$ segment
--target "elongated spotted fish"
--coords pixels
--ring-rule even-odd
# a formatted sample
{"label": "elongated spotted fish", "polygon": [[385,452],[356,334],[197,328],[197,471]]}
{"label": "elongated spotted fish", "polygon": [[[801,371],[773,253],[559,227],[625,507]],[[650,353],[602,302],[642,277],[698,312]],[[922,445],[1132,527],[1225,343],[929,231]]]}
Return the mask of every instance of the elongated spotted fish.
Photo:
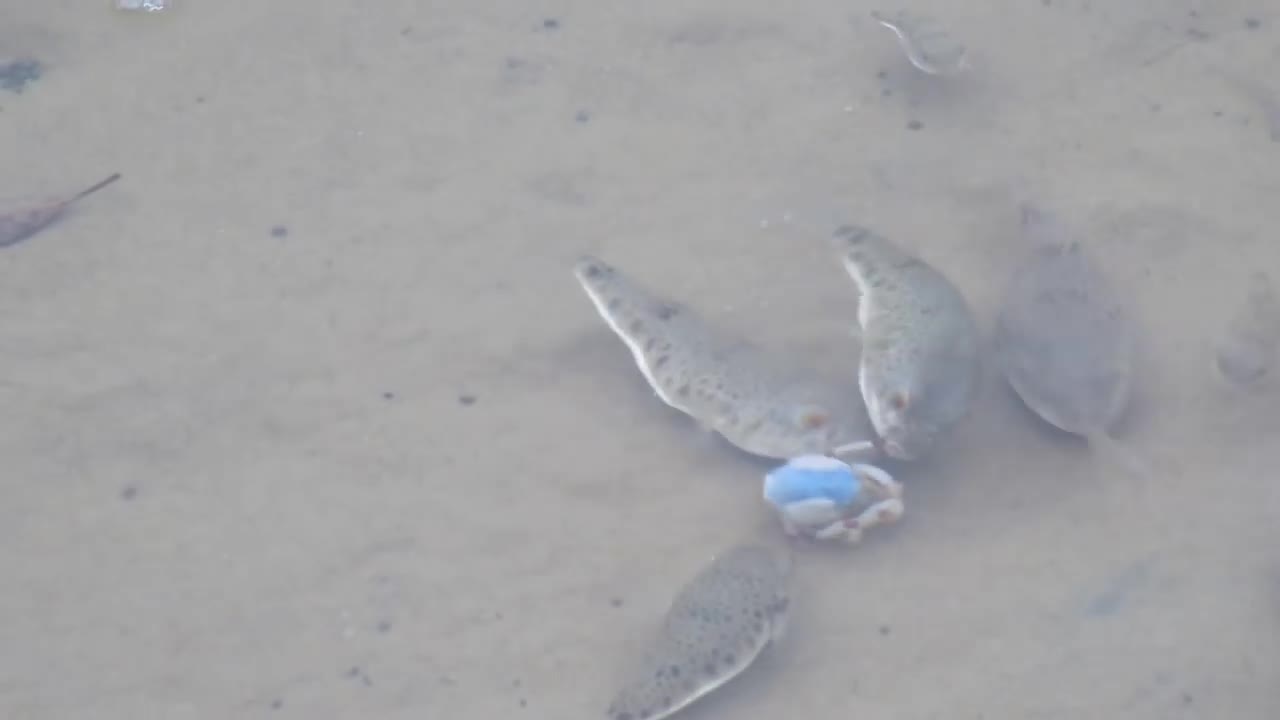
{"label": "elongated spotted fish", "polygon": [[790,561],[764,546],[740,544],[718,556],[677,594],[656,637],[652,639],[644,655],[625,678],[607,711],[608,720],[662,720],[728,682],[752,664],[764,649],[784,635],[788,616]]}
{"label": "elongated spotted fish", "polygon": [[832,242],[859,292],[858,317],[862,342],[858,379],[866,409],[888,456],[911,461],[927,454],[939,439],[968,414],[976,389],[979,366],[978,330],[969,306],[957,288],[940,272],[884,237],[864,227],[845,225],[835,231]]}
{"label": "elongated spotted fish", "polygon": [[586,256],[577,261],[573,272],[602,318],[630,350],[639,369],[657,396],[667,405],[695,419],[702,426],[718,433],[738,448],[757,456],[785,459],[807,454],[842,453],[875,456],[874,436],[862,401],[800,364],[766,353],[763,349],[718,330],[685,305],[659,297],[599,258]]}

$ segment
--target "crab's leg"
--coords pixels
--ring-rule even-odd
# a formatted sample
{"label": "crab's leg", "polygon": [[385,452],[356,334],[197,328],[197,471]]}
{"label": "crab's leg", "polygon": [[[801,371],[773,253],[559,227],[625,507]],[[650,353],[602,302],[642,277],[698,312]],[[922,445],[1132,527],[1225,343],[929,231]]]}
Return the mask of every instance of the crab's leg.
{"label": "crab's leg", "polygon": [[844,519],[830,524],[814,533],[817,540],[828,540],[842,538],[849,544],[856,544],[862,539],[862,528],[856,520]]}
{"label": "crab's leg", "polygon": [[904,507],[900,500],[892,498],[875,503],[855,517],[841,519],[817,530],[814,535],[817,540],[828,540],[842,537],[848,544],[855,544],[861,541],[864,531],[881,525],[896,522],[904,514]]}
{"label": "crab's leg", "polygon": [[780,508],[779,513],[785,530],[789,528],[796,531],[809,531],[813,528],[840,521],[841,513],[839,508],[833,501],[823,498],[813,498],[805,500],[791,502]]}
{"label": "crab's leg", "polygon": [[881,468],[868,464],[854,464],[850,466],[856,474],[880,487],[886,496],[901,499],[902,493],[902,485],[893,479],[889,473]]}
{"label": "crab's leg", "polygon": [[873,441],[854,441],[837,446],[831,450],[832,456],[841,459],[856,457],[873,458],[879,454],[879,450]]}
{"label": "crab's leg", "polygon": [[894,497],[873,504],[856,517],[846,522],[863,529],[867,529],[881,525],[894,523],[901,519],[905,509],[902,502]]}

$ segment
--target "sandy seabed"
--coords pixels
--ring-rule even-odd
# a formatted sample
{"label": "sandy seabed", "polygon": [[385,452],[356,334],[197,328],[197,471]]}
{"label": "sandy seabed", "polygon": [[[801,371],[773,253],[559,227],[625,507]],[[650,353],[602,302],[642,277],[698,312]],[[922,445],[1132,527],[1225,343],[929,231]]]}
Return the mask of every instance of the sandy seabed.
{"label": "sandy seabed", "polygon": [[1120,440],[1162,464],[1158,476],[1140,483],[1039,425],[990,372],[972,415],[935,459],[896,470],[907,487],[907,518],[853,550],[829,547],[800,554],[790,635],[737,683],[687,711],[687,718],[1068,719],[1265,719],[1280,716],[1279,391],[1275,382],[1241,393],[1210,372],[1211,348],[1253,269],[1280,271],[1280,143],[1273,141],[1280,60],[1280,9],[1260,1],[916,3],[972,48],[974,68],[945,82],[914,72],[866,4],[855,2],[516,2],[186,1],[151,16],[113,13],[106,2],[10,2],[0,34],[0,56],[39,58],[45,72],[21,93],[0,92],[0,192],[13,198],[72,192],[118,170],[124,180],[80,204],[66,221],[0,253],[2,509],[0,513],[0,712],[7,720],[181,718],[602,718],[623,663],[682,583],[729,543],[778,533],[758,494],[763,465],[706,436],[655,399],[568,272],[577,254],[596,253],[738,332],[853,380],[855,293],[824,239],[834,221],[864,222],[913,249],[955,279],[987,330],[1019,248],[1016,202],[1041,201],[1088,236],[1145,330],[1141,386]]}

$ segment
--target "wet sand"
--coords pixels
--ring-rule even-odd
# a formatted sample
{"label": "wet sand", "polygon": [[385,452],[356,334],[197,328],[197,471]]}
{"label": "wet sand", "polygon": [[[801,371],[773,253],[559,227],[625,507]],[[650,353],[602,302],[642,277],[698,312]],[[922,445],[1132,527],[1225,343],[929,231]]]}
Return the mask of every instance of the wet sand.
{"label": "wet sand", "polygon": [[568,272],[575,256],[589,251],[654,282],[725,325],[853,379],[854,289],[824,242],[832,221],[864,222],[912,247],[956,280],[987,330],[1018,249],[1016,201],[1036,198],[1084,230],[1146,330],[1142,389],[1119,439],[1164,465],[1150,483],[1137,482],[1039,425],[990,372],[972,416],[934,461],[895,469],[907,488],[907,518],[854,550],[822,549],[800,555],[789,638],[733,687],[688,711],[689,718],[1265,718],[1280,705],[1280,585],[1277,382],[1245,394],[1214,384],[1211,344],[1250,270],[1280,267],[1277,236],[1280,146],[1269,137],[1267,107],[1218,72],[1253,74],[1279,62],[1280,15],[1260,2],[1088,3],[919,3],[974,49],[974,71],[947,83],[914,74],[892,38],[856,3],[549,3],[186,2],[172,13],[122,17],[95,3],[15,3],[0,34],[0,56],[35,55],[46,70],[20,94],[0,92],[0,195],[71,192],[118,170],[123,180],[86,200],[62,223],[0,254],[3,485],[0,704],[6,718],[601,718],[626,652],[709,556],[732,542],[778,532],[759,495],[762,466],[701,433],[656,400]]}

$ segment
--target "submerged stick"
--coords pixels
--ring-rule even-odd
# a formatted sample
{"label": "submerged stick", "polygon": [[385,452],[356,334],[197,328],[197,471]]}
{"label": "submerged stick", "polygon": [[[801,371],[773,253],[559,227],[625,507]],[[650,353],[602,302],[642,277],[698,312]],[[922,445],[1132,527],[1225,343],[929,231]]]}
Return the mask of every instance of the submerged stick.
{"label": "submerged stick", "polygon": [[96,184],[68,198],[48,200],[5,212],[0,212],[0,247],[6,247],[21,242],[47,227],[62,216],[70,206],[79,200],[112,184],[121,178],[121,173],[115,173]]}

